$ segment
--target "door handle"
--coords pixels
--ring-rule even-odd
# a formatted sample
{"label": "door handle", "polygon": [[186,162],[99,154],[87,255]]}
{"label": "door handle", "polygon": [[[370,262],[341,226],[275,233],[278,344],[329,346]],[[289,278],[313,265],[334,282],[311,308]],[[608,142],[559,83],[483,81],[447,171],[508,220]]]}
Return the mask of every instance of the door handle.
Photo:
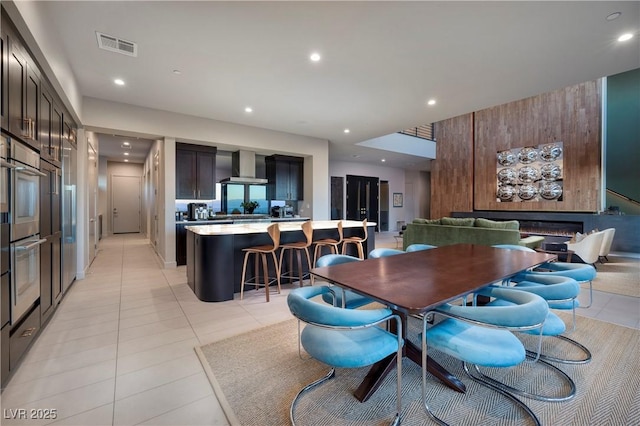
{"label": "door handle", "polygon": [[14,169],[18,167],[2,159],[0,159],[0,166],[3,167],[11,169]]}
{"label": "door handle", "polygon": [[43,177],[47,175],[37,170],[22,166],[15,166],[14,169],[19,172],[32,176],[41,176]]}
{"label": "door handle", "polygon": [[35,247],[42,244],[46,243],[47,240],[45,239],[40,239],[36,241],[35,241],[30,244],[24,246],[20,246],[16,247],[16,250],[21,250],[25,251],[30,250]]}

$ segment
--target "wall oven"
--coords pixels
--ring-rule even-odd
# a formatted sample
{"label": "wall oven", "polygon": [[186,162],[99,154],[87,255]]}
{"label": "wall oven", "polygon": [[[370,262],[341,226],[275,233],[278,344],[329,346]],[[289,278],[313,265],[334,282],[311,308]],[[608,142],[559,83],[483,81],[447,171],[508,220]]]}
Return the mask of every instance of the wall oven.
{"label": "wall oven", "polygon": [[46,239],[40,239],[38,233],[32,237],[11,243],[10,248],[12,269],[11,278],[12,286],[11,285],[12,294],[11,324],[16,324],[21,317],[28,311],[40,296],[40,245],[46,242]]}
{"label": "wall oven", "polygon": [[10,139],[10,155],[11,163],[14,167],[11,171],[11,199],[10,210],[11,232],[11,241],[16,241],[37,234],[39,230],[39,183],[40,177],[45,175],[39,171],[40,160],[39,154],[15,139]]}

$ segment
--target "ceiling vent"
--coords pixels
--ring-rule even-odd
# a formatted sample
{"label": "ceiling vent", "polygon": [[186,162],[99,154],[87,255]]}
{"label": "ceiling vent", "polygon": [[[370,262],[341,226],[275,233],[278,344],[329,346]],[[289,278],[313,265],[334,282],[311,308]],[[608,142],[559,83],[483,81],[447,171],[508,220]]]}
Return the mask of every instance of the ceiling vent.
{"label": "ceiling vent", "polygon": [[137,44],[132,42],[98,32],[96,32],[97,39],[99,48],[110,51],[130,56],[137,57]]}

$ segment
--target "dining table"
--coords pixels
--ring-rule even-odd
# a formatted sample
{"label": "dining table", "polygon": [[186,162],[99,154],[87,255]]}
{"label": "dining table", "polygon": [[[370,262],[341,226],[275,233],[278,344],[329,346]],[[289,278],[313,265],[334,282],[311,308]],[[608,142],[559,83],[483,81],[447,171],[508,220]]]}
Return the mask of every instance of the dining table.
{"label": "dining table", "polygon": [[[422,365],[421,347],[406,339],[407,321],[409,316],[426,314],[441,305],[466,296],[488,285],[503,282],[520,272],[557,258],[555,254],[514,250],[471,244],[455,244],[421,251],[409,252],[396,255],[323,267],[313,268],[310,273],[343,289],[355,292],[387,306],[402,317],[402,333],[405,340],[403,355],[417,364]],[[377,390],[385,376],[395,368],[395,353],[373,365],[353,395],[363,403]],[[428,371],[451,388],[465,393],[465,385],[454,375],[428,356]]]}

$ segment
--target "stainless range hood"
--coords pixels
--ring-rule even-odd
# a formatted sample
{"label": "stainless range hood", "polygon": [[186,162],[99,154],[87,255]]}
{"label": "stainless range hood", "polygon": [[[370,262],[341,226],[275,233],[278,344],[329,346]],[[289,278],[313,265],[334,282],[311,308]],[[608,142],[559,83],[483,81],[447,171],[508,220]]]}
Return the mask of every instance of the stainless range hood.
{"label": "stainless range hood", "polygon": [[264,184],[268,183],[268,179],[258,178],[254,177],[256,168],[255,163],[255,152],[243,150],[240,150],[232,153],[232,176],[221,180],[220,184]]}

